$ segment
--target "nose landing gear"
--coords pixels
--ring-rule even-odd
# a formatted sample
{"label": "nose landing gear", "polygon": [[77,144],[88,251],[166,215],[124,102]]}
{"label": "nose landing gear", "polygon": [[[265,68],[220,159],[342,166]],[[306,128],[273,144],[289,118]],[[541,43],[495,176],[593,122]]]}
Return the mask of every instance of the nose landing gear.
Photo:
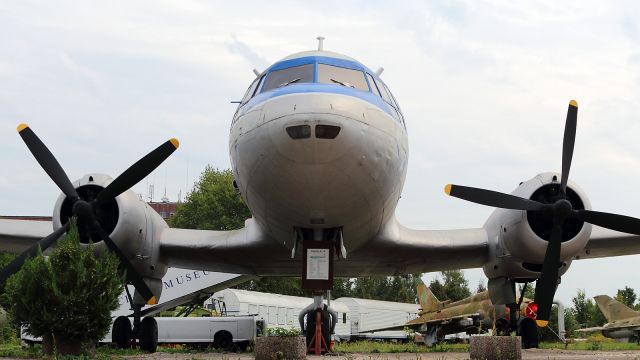
{"label": "nose landing gear", "polygon": [[[309,354],[321,355],[326,353],[331,352],[331,336],[334,332],[337,321],[337,313],[323,302],[322,292],[315,292],[314,297],[314,302],[301,311],[299,318],[300,326],[306,338],[307,350]],[[306,327],[305,324],[305,316],[306,318]]]}

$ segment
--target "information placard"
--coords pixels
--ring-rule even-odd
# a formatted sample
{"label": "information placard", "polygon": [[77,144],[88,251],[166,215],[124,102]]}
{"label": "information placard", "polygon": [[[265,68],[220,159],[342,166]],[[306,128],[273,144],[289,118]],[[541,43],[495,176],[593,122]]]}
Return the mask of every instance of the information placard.
{"label": "information placard", "polygon": [[333,286],[333,254],[334,250],[333,243],[329,241],[315,241],[307,240],[303,242],[303,251],[302,288],[309,290],[331,290]]}
{"label": "information placard", "polygon": [[329,280],[329,256],[330,249],[307,249],[307,279],[312,280]]}

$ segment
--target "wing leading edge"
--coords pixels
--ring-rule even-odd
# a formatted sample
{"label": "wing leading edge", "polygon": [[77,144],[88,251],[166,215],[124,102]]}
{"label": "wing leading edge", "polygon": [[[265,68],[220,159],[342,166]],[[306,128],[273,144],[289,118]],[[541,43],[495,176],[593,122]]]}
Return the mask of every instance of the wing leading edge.
{"label": "wing leading edge", "polygon": [[53,230],[53,226],[50,220],[11,219],[0,219],[0,251],[15,253],[21,253],[40,240],[50,234]]}
{"label": "wing leading edge", "polygon": [[591,236],[586,246],[575,258],[578,259],[587,259],[618,256],[640,254],[640,236],[611,230],[597,226],[593,226]]}
{"label": "wing leading edge", "polygon": [[[486,231],[482,228],[474,229],[431,231],[408,229],[392,219],[382,232],[363,247],[348,253],[348,259],[339,259],[335,262],[334,276],[392,275],[436,271],[440,270],[481,267],[486,261],[488,244]],[[301,251],[297,251],[295,259],[291,259],[291,249],[284,246],[281,241],[271,240],[253,219],[248,219],[243,229],[228,231],[217,231],[178,229],[164,229],[161,239],[161,256],[168,266],[195,269],[266,276],[300,276],[302,256]]]}

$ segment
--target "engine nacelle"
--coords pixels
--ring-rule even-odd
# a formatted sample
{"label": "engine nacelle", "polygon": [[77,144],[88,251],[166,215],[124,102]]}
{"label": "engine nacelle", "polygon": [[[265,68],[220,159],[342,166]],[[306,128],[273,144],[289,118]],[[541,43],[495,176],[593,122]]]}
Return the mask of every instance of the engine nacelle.
{"label": "engine nacelle", "polygon": [[[159,261],[159,241],[162,230],[168,226],[162,217],[132,191],[128,190],[102,206],[96,212],[96,216],[101,225],[113,241],[127,257],[155,294],[160,295],[162,288],[161,280],[167,270],[167,266]],[[107,175],[101,174],[90,174],[83,177],[73,183],[80,198],[89,201],[93,200],[101,190],[105,188],[113,179]],[[62,193],[55,204],[53,215],[53,225],[55,229],[60,228],[72,215],[72,201]],[[94,234],[90,234],[80,240],[85,247],[90,241],[94,243],[95,252],[100,252],[108,249],[105,243]]]}
{"label": "engine nacelle", "polygon": [[[551,215],[543,212],[533,212],[497,209],[487,221],[485,225],[489,235],[491,256],[493,260],[485,265],[484,272],[490,278],[505,277],[514,280],[531,280],[539,277],[552,226]],[[562,262],[559,274],[564,274],[568,268],[572,258],[585,248],[590,236],[592,225],[570,218],[564,226],[560,257]],[[552,203],[560,197],[560,175],[555,173],[544,173],[522,183],[511,194],[545,203]],[[567,198],[571,203],[574,209],[591,209],[591,205],[584,191],[576,184],[569,181],[567,187]]]}

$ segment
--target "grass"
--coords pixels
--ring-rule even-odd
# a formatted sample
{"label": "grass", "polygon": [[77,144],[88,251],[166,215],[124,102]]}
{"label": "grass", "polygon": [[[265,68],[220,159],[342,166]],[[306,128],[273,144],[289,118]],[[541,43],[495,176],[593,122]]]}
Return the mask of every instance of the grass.
{"label": "grass", "polygon": [[427,347],[427,346],[410,342],[405,344],[399,343],[394,343],[370,341],[358,341],[354,342],[346,342],[336,343],[334,349],[335,352],[344,353],[413,353],[436,352],[469,352],[469,344],[440,344],[434,347]]}
{"label": "grass", "polygon": [[[469,352],[469,344],[440,344],[434,347],[428,347],[424,345],[411,343],[402,344],[398,343],[391,343],[368,341],[360,341],[356,342],[343,342],[335,345],[334,351],[340,353],[363,353],[367,354],[374,353],[414,353],[437,352]],[[612,339],[595,337],[587,339],[587,341],[576,342],[572,342],[566,345],[558,342],[544,342],[540,343],[540,349],[558,349],[596,351],[612,351],[635,350],[640,351],[640,345],[633,343],[624,343],[618,342]]]}
{"label": "grass", "polygon": [[[350,354],[357,353],[363,354],[392,353],[461,352],[469,352],[469,344],[440,344],[434,347],[429,347],[420,344],[410,343],[405,344],[370,341],[358,341],[356,342],[343,342],[335,344],[334,351],[338,353]],[[614,340],[601,337],[593,337],[586,340],[588,341],[572,342],[566,346],[566,350],[590,350],[607,351],[640,350],[640,345],[633,343],[621,343]],[[38,359],[43,357],[41,345],[36,345],[29,347],[23,347],[17,342],[0,344],[0,357],[23,358],[31,358]],[[102,360],[115,359],[122,359],[126,357],[146,354],[146,352],[135,349],[117,349],[107,346],[99,346],[94,359]],[[181,354],[194,354],[212,352],[217,352],[213,349],[178,345],[171,347],[159,347],[157,352]],[[540,349],[565,349],[565,344],[557,342],[541,342]],[[84,360],[88,357],[63,357],[58,360]]]}

